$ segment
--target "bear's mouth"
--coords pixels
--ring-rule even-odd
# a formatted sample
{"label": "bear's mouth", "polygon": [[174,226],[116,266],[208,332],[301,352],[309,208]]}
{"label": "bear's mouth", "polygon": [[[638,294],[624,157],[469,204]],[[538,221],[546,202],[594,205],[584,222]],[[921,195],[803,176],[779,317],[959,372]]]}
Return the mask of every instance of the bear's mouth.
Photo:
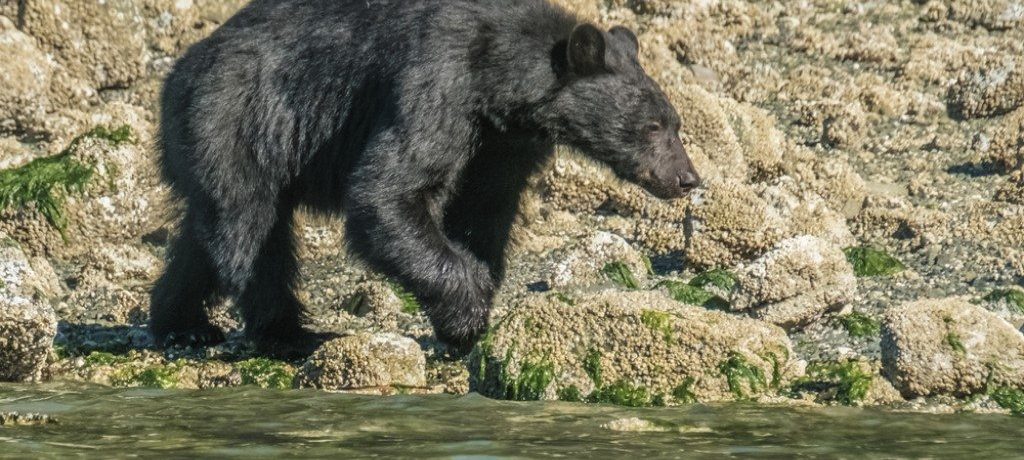
{"label": "bear's mouth", "polygon": [[683,198],[687,196],[700,185],[700,180],[695,172],[683,171],[664,178],[660,177],[654,171],[646,170],[637,174],[635,182],[639,185],[646,191],[657,198],[665,200],[670,200]]}

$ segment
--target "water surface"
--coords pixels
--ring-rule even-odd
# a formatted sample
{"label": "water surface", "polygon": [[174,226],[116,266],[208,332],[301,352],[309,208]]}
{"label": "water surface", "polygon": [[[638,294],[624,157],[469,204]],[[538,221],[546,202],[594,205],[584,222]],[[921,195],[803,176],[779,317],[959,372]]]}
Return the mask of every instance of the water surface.
{"label": "water surface", "polygon": [[[739,404],[639,409],[583,404],[493,401],[477,395],[370,397],[306,391],[270,391],[251,388],[205,391],[121,390],[97,387],[0,386],[0,411],[42,412],[54,416],[59,423],[41,426],[0,427],[0,458],[68,457],[107,458],[139,455],[178,458],[201,456],[224,458],[367,457],[476,457],[526,458],[547,457],[636,458],[653,457],[718,457],[725,454],[771,457],[870,456],[901,457],[964,457],[983,453],[992,458],[1024,457],[1024,418],[998,415],[963,414],[947,415],[897,413],[871,409],[771,407]],[[642,417],[666,431],[659,432],[621,432],[602,427],[610,421],[630,417]]]}

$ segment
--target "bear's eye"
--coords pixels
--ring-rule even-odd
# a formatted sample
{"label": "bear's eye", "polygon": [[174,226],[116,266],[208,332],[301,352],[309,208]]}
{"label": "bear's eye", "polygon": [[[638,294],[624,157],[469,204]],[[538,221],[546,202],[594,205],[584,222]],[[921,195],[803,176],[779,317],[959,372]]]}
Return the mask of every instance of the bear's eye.
{"label": "bear's eye", "polygon": [[652,133],[657,132],[662,130],[662,126],[660,123],[656,122],[650,122],[645,125],[645,130],[650,133]]}

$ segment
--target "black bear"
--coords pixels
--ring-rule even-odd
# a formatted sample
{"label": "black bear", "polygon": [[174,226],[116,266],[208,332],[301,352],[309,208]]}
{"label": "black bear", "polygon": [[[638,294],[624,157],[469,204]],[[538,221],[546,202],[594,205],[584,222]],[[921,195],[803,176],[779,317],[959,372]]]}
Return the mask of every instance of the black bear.
{"label": "black bear", "polygon": [[552,155],[554,143],[569,145],[609,165],[618,175],[665,199],[683,196],[700,182],[678,136],[680,119],[662,91],[639,65],[637,37],[623,26],[604,31],[543,0],[255,0],[208,37],[187,51],[168,76],[162,95],[160,142],[163,176],[187,206],[179,234],[169,250],[169,264],[152,292],[150,331],[159,345],[208,345],[224,340],[222,332],[210,324],[203,305],[214,295],[233,295],[242,314],[246,335],[263,353],[294,356],[310,352],[322,338],[304,328],[304,307],[293,292],[298,274],[292,226],[296,206],[344,215],[348,248],[371,267],[403,284],[419,298],[441,341],[464,353],[487,327],[493,293],[503,278],[509,234],[527,179]]}

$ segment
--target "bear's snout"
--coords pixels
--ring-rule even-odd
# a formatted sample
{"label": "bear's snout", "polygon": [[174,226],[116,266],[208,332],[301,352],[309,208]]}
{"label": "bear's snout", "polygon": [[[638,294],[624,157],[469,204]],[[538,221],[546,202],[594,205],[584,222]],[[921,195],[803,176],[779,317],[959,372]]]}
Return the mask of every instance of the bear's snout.
{"label": "bear's snout", "polygon": [[639,184],[652,194],[661,199],[675,199],[684,197],[701,185],[702,181],[689,158],[684,152],[675,155],[669,160],[656,165],[649,170],[639,175]]}

